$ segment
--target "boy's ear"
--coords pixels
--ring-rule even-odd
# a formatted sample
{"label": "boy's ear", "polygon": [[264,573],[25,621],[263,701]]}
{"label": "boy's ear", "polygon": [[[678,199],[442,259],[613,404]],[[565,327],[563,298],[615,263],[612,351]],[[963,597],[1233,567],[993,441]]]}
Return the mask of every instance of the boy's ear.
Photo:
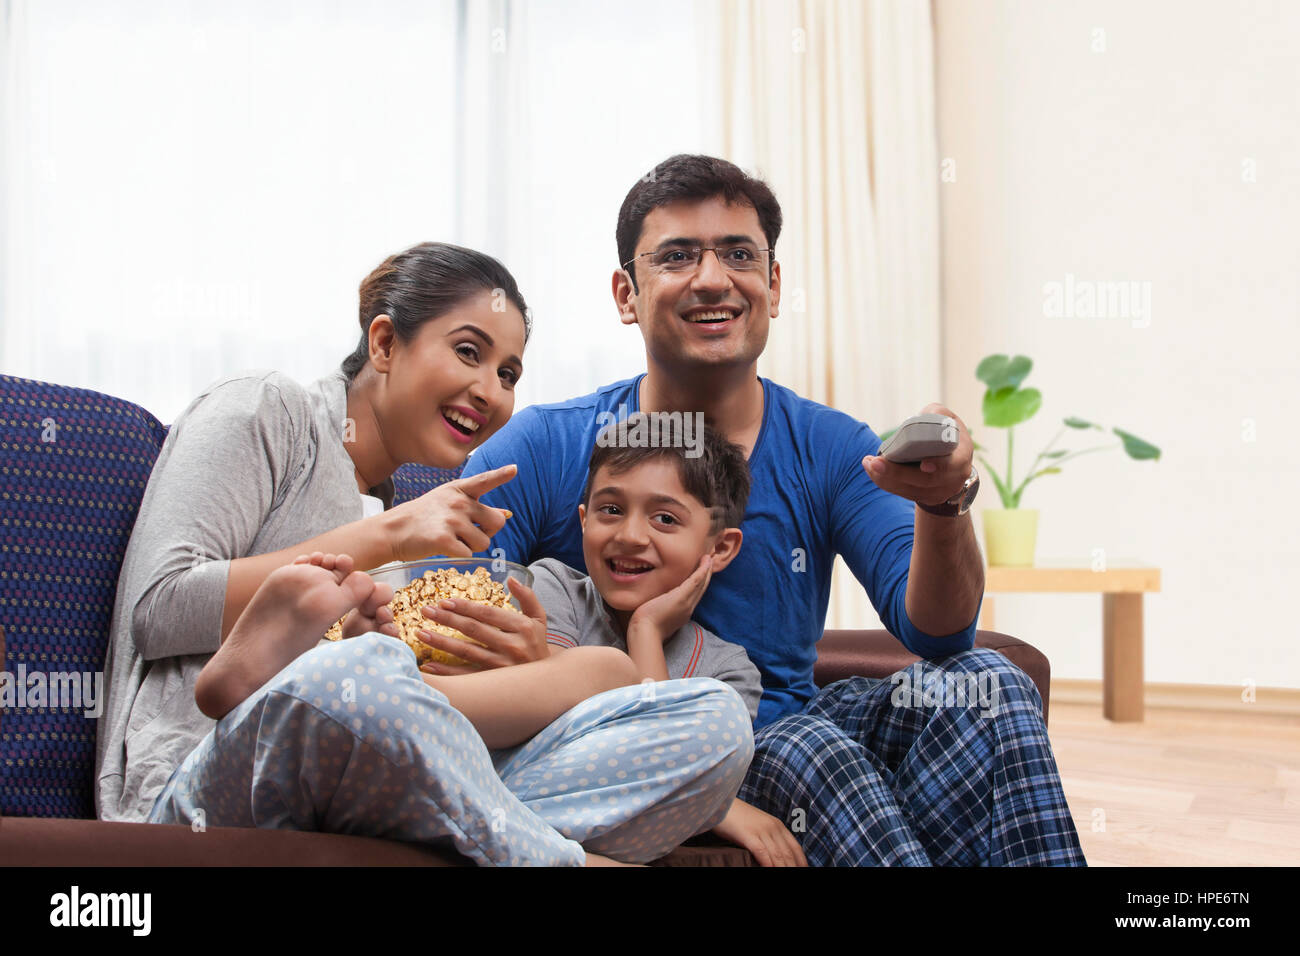
{"label": "boy's ear", "polygon": [[725,528],[719,533],[712,550],[712,573],[719,572],[729,565],[739,552],[743,536],[742,531],[738,528]]}
{"label": "boy's ear", "polygon": [[585,520],[586,512],[585,505],[580,503],[578,506],[578,514],[581,527],[585,530]]}

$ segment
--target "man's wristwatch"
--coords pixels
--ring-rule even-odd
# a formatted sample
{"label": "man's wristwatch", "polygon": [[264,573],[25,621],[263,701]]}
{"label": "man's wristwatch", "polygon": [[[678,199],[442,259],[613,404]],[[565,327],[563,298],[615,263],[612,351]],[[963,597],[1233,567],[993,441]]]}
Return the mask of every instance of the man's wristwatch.
{"label": "man's wristwatch", "polygon": [[971,473],[960,490],[952,497],[939,505],[931,506],[917,502],[917,506],[929,513],[940,516],[949,517],[955,517],[967,514],[977,494],[979,486],[979,475],[973,466]]}

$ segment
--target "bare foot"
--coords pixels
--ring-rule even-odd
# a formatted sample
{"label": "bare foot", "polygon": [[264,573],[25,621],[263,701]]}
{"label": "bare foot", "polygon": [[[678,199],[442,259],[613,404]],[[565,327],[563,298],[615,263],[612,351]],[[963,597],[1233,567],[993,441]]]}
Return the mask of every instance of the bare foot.
{"label": "bare foot", "polygon": [[[345,639],[376,631],[394,637],[400,637],[389,602],[393,599],[394,591],[391,585],[377,582],[372,593],[355,609],[348,614],[341,627],[341,637]],[[313,554],[310,560],[314,561],[317,555]],[[302,561],[301,556],[295,563]]]}
{"label": "bare foot", "polygon": [[196,683],[195,696],[200,711],[214,719],[220,719],[306,650],[314,648],[330,625],[350,609],[369,607],[373,618],[377,589],[381,588],[365,573],[353,570],[354,562],[350,556],[317,553],[298,557],[293,564],[274,570],[254,594],[217,653],[206,663]]}

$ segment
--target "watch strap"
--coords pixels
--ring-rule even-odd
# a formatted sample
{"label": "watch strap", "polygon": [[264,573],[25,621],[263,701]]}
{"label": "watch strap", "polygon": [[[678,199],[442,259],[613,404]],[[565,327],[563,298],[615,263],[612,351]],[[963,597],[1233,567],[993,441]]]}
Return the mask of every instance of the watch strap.
{"label": "watch strap", "polygon": [[976,470],[973,466],[971,473],[962,487],[955,495],[938,505],[932,506],[917,502],[917,506],[929,513],[944,517],[955,517],[960,516],[968,512],[978,490],[979,476]]}

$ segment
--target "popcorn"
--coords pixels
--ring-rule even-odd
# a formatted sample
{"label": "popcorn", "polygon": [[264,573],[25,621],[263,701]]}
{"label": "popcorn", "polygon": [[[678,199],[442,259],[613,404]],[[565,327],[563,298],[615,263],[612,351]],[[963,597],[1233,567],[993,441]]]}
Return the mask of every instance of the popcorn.
{"label": "popcorn", "polygon": [[[518,613],[509,602],[509,593],[501,582],[493,580],[486,568],[478,567],[471,573],[463,573],[451,567],[425,571],[423,575],[396,591],[389,605],[402,640],[414,651],[419,665],[429,661],[462,666],[468,662],[426,644],[418,637],[418,630],[423,629],[484,646],[459,631],[426,618],[420,611],[424,605],[436,605],[442,599],[464,599]],[[326,640],[341,640],[341,627],[346,614],[325,633]]]}

